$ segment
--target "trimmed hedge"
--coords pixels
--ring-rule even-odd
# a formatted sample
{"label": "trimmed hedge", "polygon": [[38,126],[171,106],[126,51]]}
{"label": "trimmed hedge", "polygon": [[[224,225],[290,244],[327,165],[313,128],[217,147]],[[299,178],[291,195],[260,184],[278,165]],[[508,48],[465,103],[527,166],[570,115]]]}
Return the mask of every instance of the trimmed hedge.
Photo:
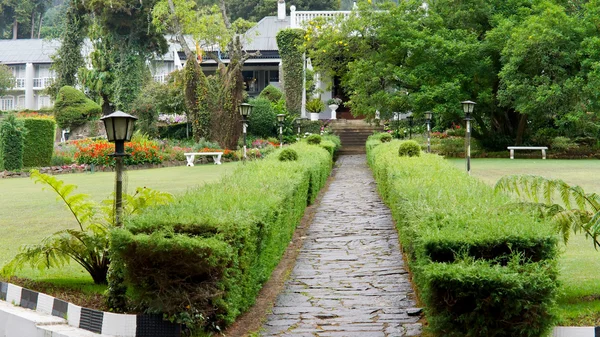
{"label": "trimmed hedge", "polygon": [[24,141],[27,131],[24,126],[22,121],[16,118],[14,114],[10,114],[4,119],[0,125],[0,153],[2,161],[1,165],[3,169],[11,171],[19,170],[23,168],[23,161]]}
{"label": "trimmed hedge", "polygon": [[281,150],[275,151],[262,160],[248,162],[218,183],[206,185],[178,198],[170,205],[154,208],[127,222],[125,228],[112,232],[112,252],[126,264],[125,279],[136,306],[146,308],[148,312],[164,313],[178,321],[213,329],[232,323],[237,316],[252,305],[262,285],[270,276],[288,245],[308,203],[312,203],[332,170],[332,157],[322,148],[301,143],[288,146],[299,154],[298,161],[278,161]]}
{"label": "trimmed hedge", "polygon": [[250,100],[250,104],[254,105],[252,112],[248,118],[248,132],[253,135],[264,138],[272,137],[278,134],[276,132],[277,119],[276,114],[271,104],[271,101],[266,98],[258,98]]}
{"label": "trimmed hedge", "polygon": [[59,127],[63,129],[69,128],[73,126],[82,125],[91,120],[100,116],[102,112],[100,105],[86,97],[84,93],[70,86],[63,86],[59,91],[54,106],[54,116]]}
{"label": "trimmed hedge", "polygon": [[28,130],[24,140],[23,165],[25,167],[41,167],[50,166],[54,149],[54,143],[56,127],[56,122],[50,118],[23,118],[24,127]]}
{"label": "trimmed hedge", "polygon": [[510,202],[507,196],[495,195],[492,188],[458,170],[437,155],[423,154],[419,157],[399,157],[397,151],[400,141],[387,143],[371,138],[367,143],[367,157],[374,174],[381,196],[392,211],[403,248],[408,258],[420,296],[425,304],[430,328],[434,333],[445,336],[542,336],[551,330],[554,321],[553,306],[557,291],[556,271],[557,237],[551,225],[537,220],[532,214],[503,207]]}

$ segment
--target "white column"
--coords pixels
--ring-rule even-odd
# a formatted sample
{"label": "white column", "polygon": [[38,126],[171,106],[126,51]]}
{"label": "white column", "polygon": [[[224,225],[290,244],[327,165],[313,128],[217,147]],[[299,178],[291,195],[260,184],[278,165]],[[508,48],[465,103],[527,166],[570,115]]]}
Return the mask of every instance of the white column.
{"label": "white column", "polygon": [[285,20],[286,16],[286,7],[285,0],[278,0],[278,20]]}
{"label": "white column", "polygon": [[33,84],[34,78],[34,67],[32,63],[26,63],[25,82],[25,109],[35,110],[36,109],[35,105],[34,96]]}

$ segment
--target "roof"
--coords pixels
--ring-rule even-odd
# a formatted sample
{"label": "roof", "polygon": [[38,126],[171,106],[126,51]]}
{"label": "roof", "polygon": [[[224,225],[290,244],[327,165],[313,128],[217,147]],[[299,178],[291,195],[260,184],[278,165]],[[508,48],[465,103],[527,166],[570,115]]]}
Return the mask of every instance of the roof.
{"label": "roof", "polygon": [[275,16],[266,16],[244,34],[245,39],[244,44],[245,49],[250,50],[278,50],[276,39],[277,33],[281,30],[290,27],[290,18],[288,15],[284,20],[280,20]]}
{"label": "roof", "polygon": [[18,39],[16,40],[0,40],[0,63],[5,64],[43,63],[52,63],[51,55],[57,50],[61,42],[57,40],[31,39]]}

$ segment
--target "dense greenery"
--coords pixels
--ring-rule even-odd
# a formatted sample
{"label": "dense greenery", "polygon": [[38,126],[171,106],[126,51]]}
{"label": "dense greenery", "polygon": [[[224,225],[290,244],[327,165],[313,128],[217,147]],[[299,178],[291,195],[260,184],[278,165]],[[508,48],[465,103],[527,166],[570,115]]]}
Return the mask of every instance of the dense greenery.
{"label": "dense greenery", "polygon": [[4,64],[0,64],[0,96],[4,96],[4,95],[8,90],[13,88],[14,86],[14,77],[12,72],[10,68]]}
{"label": "dense greenery", "polygon": [[100,117],[101,111],[100,106],[93,101],[86,97],[84,93],[70,86],[64,86],[59,91],[54,106],[54,115],[58,126],[63,129],[84,124],[93,119]]}
{"label": "dense greenery", "polygon": [[316,134],[310,134],[306,139],[307,143],[310,144],[314,145],[318,145],[321,143],[322,139],[322,138],[320,135]]}
{"label": "dense greenery", "polygon": [[22,121],[18,119],[13,115],[11,114],[3,120],[0,126],[0,155],[2,167],[6,170],[20,170],[23,166],[24,141],[27,131],[24,126]]}
{"label": "dense greenery", "polygon": [[42,19],[44,14],[48,8],[52,7],[53,2],[49,0],[0,0],[0,39],[5,39],[10,38],[14,39],[33,38],[40,38],[40,34],[42,27]]}
{"label": "dense greenery", "polygon": [[[421,152],[421,148],[419,144],[417,142],[410,140],[401,143],[398,148],[398,155],[401,156],[416,157],[420,156]],[[388,142],[392,139],[390,139],[386,137],[382,137],[381,136],[380,141],[384,142]]]}
{"label": "dense greenery", "polygon": [[259,95],[259,98],[265,98],[272,102],[276,102],[283,98],[283,92],[279,89],[271,84],[270,84],[264,88]]}
{"label": "dense greenery", "polygon": [[207,185],[179,197],[169,205],[150,209],[126,224],[126,228],[113,231],[113,251],[125,264],[125,279],[136,305],[153,312],[162,312],[179,321],[194,326],[216,329],[230,323],[252,304],[261,286],[269,277],[286,248],[307,204],[314,201],[319,190],[323,187],[332,167],[332,155],[318,147],[300,143],[289,146],[299,154],[298,162],[278,161],[280,149],[260,161],[248,162],[219,183]]}
{"label": "dense greenery", "polygon": [[281,161],[297,161],[298,159],[298,152],[291,148],[286,148],[279,153],[278,159]]}
{"label": "dense greenery", "polygon": [[254,106],[249,117],[248,128],[248,133],[265,138],[271,137],[276,135],[276,129],[277,119],[276,114],[271,105],[271,101],[266,98],[259,98],[249,101]]}
{"label": "dense greenery", "polygon": [[300,114],[302,106],[303,74],[303,69],[304,59],[302,47],[302,43],[304,34],[304,30],[298,29],[285,29],[277,32],[277,44],[282,61],[283,71],[283,77],[285,97],[287,110],[293,114]]}
{"label": "dense greenery", "polygon": [[23,167],[43,167],[50,166],[52,157],[54,150],[54,145],[56,126],[56,122],[51,118],[23,118],[23,124],[27,132],[24,140],[23,163]]}
{"label": "dense greenery", "polygon": [[487,148],[499,149],[521,143],[548,145],[554,137],[563,136],[572,138],[597,137],[600,129],[597,74],[600,67],[598,10],[600,3],[596,0],[579,2],[539,0],[492,1],[472,0],[462,1],[442,0],[429,3],[428,10],[423,9],[422,1],[403,1],[378,7],[359,1],[359,10],[345,20],[312,20],[305,39],[310,57],[316,69],[342,79],[341,83],[348,95],[353,113],[373,117],[376,110],[380,111],[383,118],[389,118],[393,111],[404,112],[413,111],[417,117],[427,110],[435,112],[435,124],[442,130],[463,119],[460,101],[470,99],[476,102],[473,134]]}
{"label": "dense greenery", "polygon": [[531,213],[504,207],[511,199],[495,194],[490,187],[456,169],[437,155],[424,154],[419,157],[398,157],[397,152],[400,140],[385,143],[372,139],[367,142],[368,160],[378,184],[379,193],[392,211],[403,247],[425,308],[430,329],[437,334],[447,336],[544,336],[554,324],[553,307],[557,291],[555,258],[557,254],[557,237],[550,223],[537,221]]}

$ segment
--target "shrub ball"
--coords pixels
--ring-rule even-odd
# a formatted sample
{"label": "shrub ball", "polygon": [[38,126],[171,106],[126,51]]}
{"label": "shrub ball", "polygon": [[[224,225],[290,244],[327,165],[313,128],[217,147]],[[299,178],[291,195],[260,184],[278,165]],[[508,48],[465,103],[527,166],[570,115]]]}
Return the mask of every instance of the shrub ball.
{"label": "shrub ball", "polygon": [[387,133],[383,133],[379,138],[382,143],[389,142],[393,139],[392,138],[391,134]]}
{"label": "shrub ball", "polygon": [[413,140],[409,140],[402,143],[399,147],[399,156],[418,157],[421,153],[421,149],[419,144]]}
{"label": "shrub ball", "polygon": [[322,139],[320,135],[314,134],[310,135],[306,138],[308,144],[314,145],[318,145],[320,144]]}
{"label": "shrub ball", "polygon": [[286,148],[279,154],[278,159],[281,161],[297,161],[298,159],[298,154],[295,150],[288,148]]}

